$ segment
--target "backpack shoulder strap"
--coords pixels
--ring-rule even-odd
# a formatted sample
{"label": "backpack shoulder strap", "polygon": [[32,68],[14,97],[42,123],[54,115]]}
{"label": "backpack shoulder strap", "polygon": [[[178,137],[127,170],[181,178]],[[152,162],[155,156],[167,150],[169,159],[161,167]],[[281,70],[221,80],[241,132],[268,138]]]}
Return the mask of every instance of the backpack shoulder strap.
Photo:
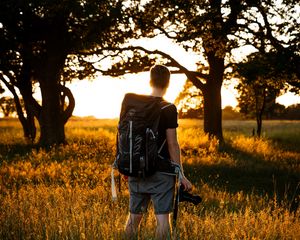
{"label": "backpack shoulder strap", "polygon": [[[162,110],[171,106],[175,104],[168,102],[164,100],[161,102],[161,110]],[[160,151],[161,152],[163,148],[166,143],[166,139],[165,138],[162,144],[158,150],[158,155],[160,158],[164,158],[160,155]]]}
{"label": "backpack shoulder strap", "polygon": [[161,110],[162,110],[170,106],[175,105],[172,103],[170,103],[164,100],[161,102]]}

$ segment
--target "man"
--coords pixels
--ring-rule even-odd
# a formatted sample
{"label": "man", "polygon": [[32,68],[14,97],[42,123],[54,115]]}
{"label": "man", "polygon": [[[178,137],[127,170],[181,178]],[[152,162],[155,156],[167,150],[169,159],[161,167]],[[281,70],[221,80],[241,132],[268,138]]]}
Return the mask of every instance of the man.
{"label": "man", "polygon": [[[157,222],[156,235],[156,239],[167,239],[170,235],[170,225],[169,221],[170,215],[173,209],[173,205],[175,182],[175,176],[163,172],[157,171],[152,176],[145,178],[141,178],[129,177],[128,181],[130,194],[130,211],[125,230],[127,237],[131,238],[136,236],[143,213],[147,211],[148,203],[152,200],[154,207]],[[181,167],[182,178],[181,183],[186,191],[191,189],[192,185],[189,181],[183,174],[183,170],[180,157],[180,149],[177,137],[176,127],[178,127],[177,118],[177,110],[175,104],[170,104],[162,108],[158,130],[158,146],[162,146],[160,154],[163,159],[169,159]],[[170,75],[168,68],[162,65],[154,65],[150,71],[150,84],[152,88],[151,96],[159,98],[163,101],[163,98],[169,85]]]}

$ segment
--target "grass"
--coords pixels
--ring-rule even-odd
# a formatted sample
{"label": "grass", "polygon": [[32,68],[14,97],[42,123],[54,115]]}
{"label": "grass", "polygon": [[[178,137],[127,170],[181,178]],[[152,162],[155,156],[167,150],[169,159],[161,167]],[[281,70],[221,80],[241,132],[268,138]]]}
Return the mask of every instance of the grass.
{"label": "grass", "polygon": [[[185,172],[194,185],[193,193],[202,195],[203,201],[197,208],[188,203],[181,203],[178,221],[178,231],[181,239],[300,239],[300,211],[298,207],[300,183],[300,121],[264,121],[264,136],[261,140],[251,137],[255,121],[224,121],[223,125],[226,144],[220,151],[217,141],[209,141],[202,129],[202,122],[195,120],[181,120],[178,132]],[[110,185],[110,165],[114,158],[115,146],[116,120],[77,119],[69,121],[66,128],[68,144],[53,148],[48,151],[27,145],[23,139],[21,128],[17,121],[12,120],[0,122],[0,239],[122,239],[122,231],[128,210],[128,193],[125,180],[123,180],[117,202],[111,202]],[[143,219],[139,235],[141,239],[153,239],[155,224],[154,214],[151,210]]]}

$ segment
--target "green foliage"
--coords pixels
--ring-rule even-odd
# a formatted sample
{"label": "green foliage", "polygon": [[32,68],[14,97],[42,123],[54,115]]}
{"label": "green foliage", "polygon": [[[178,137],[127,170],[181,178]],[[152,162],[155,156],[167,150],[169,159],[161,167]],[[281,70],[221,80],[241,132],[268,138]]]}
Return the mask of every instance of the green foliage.
{"label": "green foliage", "polygon": [[240,112],[252,117],[267,113],[274,108],[275,104],[275,100],[279,95],[283,93],[283,90],[287,90],[286,79],[288,76],[277,68],[277,59],[279,62],[278,56],[271,53],[262,55],[263,54],[255,53],[248,57],[247,61],[237,65],[237,71],[241,77],[241,81],[237,87],[240,95],[238,98]]}

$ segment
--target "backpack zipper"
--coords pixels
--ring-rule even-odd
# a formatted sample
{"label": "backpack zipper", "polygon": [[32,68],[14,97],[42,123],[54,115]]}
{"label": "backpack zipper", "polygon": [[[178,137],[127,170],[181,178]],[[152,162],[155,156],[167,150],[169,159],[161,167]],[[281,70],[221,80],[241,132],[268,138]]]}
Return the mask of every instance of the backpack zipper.
{"label": "backpack zipper", "polygon": [[129,129],[130,127],[129,131],[130,130],[129,134],[129,138],[130,142],[129,141],[130,147],[130,154],[129,152],[130,156],[130,168],[129,170],[131,174],[132,172],[132,130],[133,122],[131,121],[129,121]]}
{"label": "backpack zipper", "polygon": [[146,140],[145,147],[146,145],[145,154],[146,152],[145,157],[145,161],[146,159],[145,164],[145,168],[147,172],[148,170],[148,160],[149,162],[148,155],[148,142],[149,132],[149,128],[147,128],[146,131]]}
{"label": "backpack zipper", "polygon": [[152,135],[152,139],[155,139],[156,137],[153,131],[151,130],[153,129],[147,128],[146,131],[146,152],[145,157],[146,159],[145,164],[145,168],[147,172],[149,169],[149,164],[148,151],[149,153],[148,147],[148,143],[150,135]]}
{"label": "backpack zipper", "polygon": [[158,151],[158,153],[159,155],[162,150],[166,142],[166,139],[165,139],[162,144]]}

